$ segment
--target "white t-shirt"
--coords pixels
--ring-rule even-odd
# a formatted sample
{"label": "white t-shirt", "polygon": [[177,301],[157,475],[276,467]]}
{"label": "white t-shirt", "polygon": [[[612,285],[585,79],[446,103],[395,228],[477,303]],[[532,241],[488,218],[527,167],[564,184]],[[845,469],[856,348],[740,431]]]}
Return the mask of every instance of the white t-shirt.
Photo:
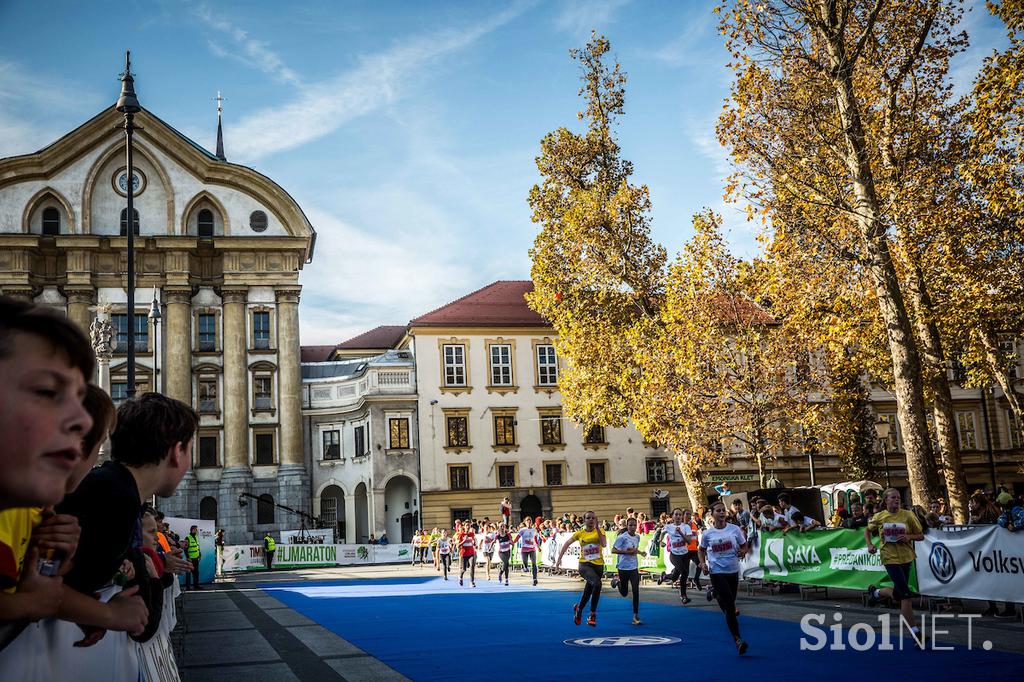
{"label": "white t-shirt", "polygon": [[526,552],[531,551],[536,551],[537,547],[537,533],[535,529],[528,527],[518,531],[518,536],[522,543],[521,546],[522,551]]}
{"label": "white t-shirt", "polygon": [[438,550],[440,554],[449,554],[451,550],[450,549],[450,542],[448,538],[439,538],[437,542],[438,544]]}
{"label": "white t-shirt", "polygon": [[[638,549],[641,536],[624,533],[617,536],[613,548],[620,550]],[[636,555],[621,554],[617,554],[617,568],[624,570],[636,570],[638,567],[638,560]]]}
{"label": "white t-shirt", "polygon": [[688,551],[687,546],[691,539],[693,534],[692,528],[688,525],[684,523],[677,524],[665,524],[665,532],[669,540],[671,554],[678,555],[684,555]]}
{"label": "white t-shirt", "polygon": [[799,512],[800,510],[791,504],[788,509],[784,511],[786,521],[790,525],[800,525],[793,521],[793,515]]}
{"label": "white t-shirt", "polygon": [[712,526],[706,529],[701,537],[699,546],[706,551],[709,573],[739,573],[739,559],[737,553],[740,547],[746,540],[741,529],[737,525],[727,524],[722,530]]}

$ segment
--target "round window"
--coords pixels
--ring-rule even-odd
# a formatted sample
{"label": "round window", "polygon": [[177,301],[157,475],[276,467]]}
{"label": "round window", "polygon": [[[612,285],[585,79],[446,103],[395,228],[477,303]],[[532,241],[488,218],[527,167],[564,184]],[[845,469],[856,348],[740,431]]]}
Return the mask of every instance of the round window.
{"label": "round window", "polygon": [[250,218],[250,228],[256,232],[262,232],[266,230],[268,226],[268,219],[266,213],[261,210],[256,210],[251,213]]}

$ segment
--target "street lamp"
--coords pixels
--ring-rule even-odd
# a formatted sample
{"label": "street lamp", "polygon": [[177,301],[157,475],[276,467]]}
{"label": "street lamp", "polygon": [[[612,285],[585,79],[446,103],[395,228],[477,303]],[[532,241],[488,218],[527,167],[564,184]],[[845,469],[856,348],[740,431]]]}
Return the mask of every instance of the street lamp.
{"label": "street lamp", "polygon": [[808,458],[810,478],[810,484],[813,488],[816,484],[816,481],[814,463],[814,458],[818,451],[819,441],[816,437],[810,436],[804,439],[804,451]]}
{"label": "street lamp", "polygon": [[159,326],[162,317],[158,300],[156,294],[156,289],[154,286],[153,293],[153,297],[148,315],[148,318],[152,325],[153,333],[153,384],[152,391],[162,393],[159,381],[159,363],[161,347],[160,343]]}
{"label": "street lamp", "polygon": [[887,443],[889,438],[891,425],[888,422],[880,418],[875,424],[875,430],[879,445],[882,451],[886,480],[886,488],[891,487],[890,478],[890,472],[887,454]]}
{"label": "street lamp", "polygon": [[127,395],[130,400],[136,393],[135,372],[135,319],[134,304],[135,300],[134,238],[135,221],[133,204],[134,184],[133,153],[134,115],[142,110],[134,90],[134,80],[130,71],[130,51],[126,51],[125,69],[121,76],[122,90],[115,107],[117,111],[124,114],[124,127],[126,138],[126,178],[125,187],[127,199],[126,215],[127,253],[127,310],[128,314],[127,337]]}

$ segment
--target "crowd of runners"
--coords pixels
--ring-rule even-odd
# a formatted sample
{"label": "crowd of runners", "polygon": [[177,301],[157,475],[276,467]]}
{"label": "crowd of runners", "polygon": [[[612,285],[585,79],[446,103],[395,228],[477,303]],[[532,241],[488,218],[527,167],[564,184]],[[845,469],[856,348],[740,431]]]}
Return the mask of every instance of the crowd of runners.
{"label": "crowd of runners", "polygon": [[[908,577],[914,542],[922,539],[924,531],[949,522],[942,499],[931,503],[928,508],[903,509],[900,493],[893,488],[882,492],[868,491],[864,499],[854,498],[848,509],[840,507],[826,525],[801,512],[784,492],[772,503],[753,497],[747,510],[742,500],[716,501],[693,512],[678,508],[654,518],[630,508],[610,519],[599,519],[593,511],[550,519],[527,517],[514,525],[507,499],[501,502],[498,520],[476,518],[456,521],[452,529],[417,530],[413,538],[413,565],[432,565],[447,581],[455,558],[460,586],[476,587],[478,566],[489,581],[495,573],[499,584],[509,585],[511,571],[522,570],[535,587],[538,583],[538,554],[553,540],[558,540],[546,567],[552,574],[573,572],[584,582],[582,593],[571,609],[574,623],[596,625],[605,572],[605,554],[616,555],[616,567],[609,584],[625,598],[632,598],[633,625],[640,625],[641,558],[652,552],[663,553],[666,570],[652,575],[658,585],[667,584],[677,588],[681,605],[691,604],[690,589],[695,589],[719,606],[740,655],[749,647],[740,634],[739,611],[736,605],[741,561],[750,550],[751,542],[760,531],[809,532],[831,526],[864,531],[870,552],[878,552],[894,588],[869,588],[869,600],[893,599],[910,625],[914,625]],[[971,499],[971,523],[997,523],[1012,531],[1024,528],[1024,502],[1003,491],[978,491]],[[983,615],[1003,616],[1014,611],[1011,604],[999,611],[992,603]],[[576,565],[570,571],[562,566],[564,557],[575,546]],[[649,543],[641,549],[641,534],[654,533]],[[611,547],[606,533],[616,532]]]}

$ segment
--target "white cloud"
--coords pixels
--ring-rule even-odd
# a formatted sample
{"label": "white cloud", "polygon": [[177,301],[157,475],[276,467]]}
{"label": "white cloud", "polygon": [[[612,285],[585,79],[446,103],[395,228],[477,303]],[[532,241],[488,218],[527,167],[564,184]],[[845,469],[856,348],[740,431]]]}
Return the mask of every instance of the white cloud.
{"label": "white cloud", "polygon": [[411,232],[400,238],[378,235],[356,227],[321,209],[307,207],[306,212],[319,234],[313,263],[306,266],[301,276],[303,288],[302,343],[308,345],[335,343],[382,324],[402,324],[470,291],[477,277],[472,266],[460,259],[447,240],[437,239],[430,230]]}
{"label": "white cloud", "polygon": [[717,44],[711,47],[708,42],[707,37],[716,23],[716,16],[708,9],[688,13],[683,19],[684,27],[677,37],[659,47],[639,51],[640,55],[677,67],[689,67],[698,66],[722,69],[726,51]]}
{"label": "white cloud", "polygon": [[244,118],[232,128],[233,154],[243,161],[250,161],[272,153],[295,148],[331,133],[353,119],[381,109],[402,97],[404,86],[423,71],[433,60],[466,47],[518,16],[533,3],[517,3],[504,11],[474,26],[460,30],[447,30],[405,41],[386,51],[362,58],[360,64],[352,70],[322,82],[307,84],[299,95],[284,106],[265,109]]}
{"label": "white cloud", "polygon": [[605,31],[619,9],[628,4],[631,0],[590,0],[586,1],[572,0],[563,0],[560,11],[555,21],[556,28],[579,38],[584,38],[590,35],[591,31],[595,30],[599,33]]}
{"label": "white cloud", "polygon": [[0,60],[0,157],[32,153],[53,142],[67,132],[64,121],[56,120],[72,112],[79,112],[85,107],[99,109],[102,105],[101,98],[61,79],[31,72],[18,63]]}
{"label": "white cloud", "polygon": [[217,56],[232,59],[244,65],[265,73],[280,82],[300,87],[302,83],[297,73],[285,65],[282,59],[265,42],[252,37],[249,33],[225,19],[217,16],[205,5],[200,5],[194,10],[195,14],[205,25],[228,39],[231,44],[230,49],[224,47],[218,41],[211,39],[207,41],[208,48]]}

